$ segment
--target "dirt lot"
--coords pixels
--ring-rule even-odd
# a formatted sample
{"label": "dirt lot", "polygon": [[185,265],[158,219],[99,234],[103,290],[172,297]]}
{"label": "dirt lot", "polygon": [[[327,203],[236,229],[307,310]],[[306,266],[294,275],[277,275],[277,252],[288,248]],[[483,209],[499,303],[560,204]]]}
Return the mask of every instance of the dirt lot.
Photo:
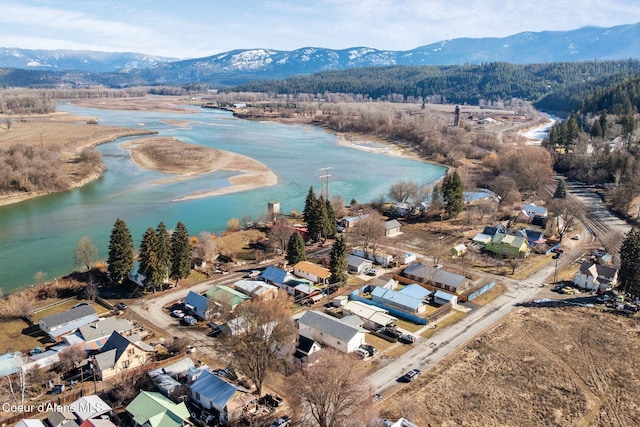
{"label": "dirt lot", "polygon": [[637,319],[624,317],[595,308],[571,307],[521,308],[492,330],[478,337],[446,362],[383,402],[381,409],[385,416],[393,417],[402,414],[417,425],[514,426],[565,425],[598,426],[623,426],[640,425],[640,413],[637,407],[637,397],[640,393],[640,382],[636,374],[636,368],[640,362],[640,324]]}

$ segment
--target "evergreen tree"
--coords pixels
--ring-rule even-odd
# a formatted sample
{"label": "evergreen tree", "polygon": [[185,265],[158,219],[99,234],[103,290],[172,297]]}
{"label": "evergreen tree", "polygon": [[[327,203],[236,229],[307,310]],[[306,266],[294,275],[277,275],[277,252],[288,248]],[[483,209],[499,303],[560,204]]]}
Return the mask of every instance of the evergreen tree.
{"label": "evergreen tree", "polygon": [[640,230],[634,228],[630,230],[625,239],[620,250],[620,268],[618,278],[620,286],[624,291],[636,296],[640,295]]}
{"label": "evergreen tree", "polygon": [[158,246],[157,250],[158,256],[158,260],[163,276],[163,280],[167,280],[165,279],[168,278],[171,267],[171,247],[170,236],[168,232],[164,223],[160,222],[156,229],[156,233],[158,240]]}
{"label": "evergreen tree", "polygon": [[158,250],[159,248],[158,236],[153,228],[149,227],[144,234],[140,246],[139,263],[139,272],[146,277],[143,282],[146,288],[151,287],[155,293],[155,291],[157,286],[161,286],[165,276],[164,276],[159,254]]}
{"label": "evergreen tree", "polygon": [[430,197],[429,210],[432,212],[439,211],[444,208],[445,204],[443,197],[442,191],[440,185],[435,185],[433,189]]}
{"label": "evergreen tree", "polygon": [[321,240],[323,237],[327,237],[329,232],[330,232],[331,226],[327,209],[327,204],[321,195],[316,202],[316,208],[317,226],[318,236],[317,240]]}
{"label": "evergreen tree", "polygon": [[567,190],[566,184],[564,180],[565,179],[559,179],[557,185],[553,198],[559,199],[565,199],[567,196],[566,190]]}
{"label": "evergreen tree", "polygon": [[330,279],[331,283],[346,283],[347,277],[347,270],[348,266],[347,259],[347,244],[343,236],[338,236],[336,239],[331,251],[329,268],[331,273]]}
{"label": "evergreen tree", "polygon": [[186,227],[182,222],[178,222],[176,228],[171,237],[171,268],[169,277],[174,280],[177,286],[180,279],[188,277],[191,269],[191,257],[192,251],[191,244],[189,240],[189,234]]}
{"label": "evergreen tree", "polygon": [[317,198],[316,198],[313,187],[311,186],[306,197],[305,203],[303,211],[303,219],[307,224],[312,221],[315,214]]}
{"label": "evergreen tree", "polygon": [[329,238],[334,238],[337,233],[337,219],[332,205],[330,200],[326,200],[326,202],[327,228],[325,231],[324,235]]}
{"label": "evergreen tree", "polygon": [[603,136],[602,128],[601,127],[600,122],[599,120],[595,120],[590,130],[590,135],[596,138],[599,138]]}
{"label": "evergreen tree", "polygon": [[110,238],[108,257],[108,272],[111,280],[121,285],[134,268],[134,248],[131,234],[125,221],[121,219],[117,219],[112,230]]}
{"label": "evergreen tree", "polygon": [[304,241],[299,233],[295,232],[290,236],[287,246],[287,251],[286,258],[288,263],[292,266],[296,264],[300,261],[306,260],[306,257]]}
{"label": "evergreen tree", "polygon": [[444,202],[446,203],[445,210],[449,217],[455,217],[463,210],[464,204],[463,185],[457,170],[453,174],[449,174],[444,177],[442,185],[442,190]]}

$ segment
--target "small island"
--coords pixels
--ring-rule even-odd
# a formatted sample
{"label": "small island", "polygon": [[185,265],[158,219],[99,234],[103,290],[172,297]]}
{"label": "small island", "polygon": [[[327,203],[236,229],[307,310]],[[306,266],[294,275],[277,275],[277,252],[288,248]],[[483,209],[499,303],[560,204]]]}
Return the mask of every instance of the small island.
{"label": "small island", "polygon": [[229,179],[229,186],[191,194],[176,200],[184,200],[207,197],[244,191],[277,184],[277,175],[263,164],[254,159],[240,154],[184,142],[172,137],[154,137],[150,138],[140,138],[123,143],[121,147],[131,152],[133,162],[138,166],[145,169],[176,175],[173,179],[186,179],[217,171],[223,171],[240,172]]}

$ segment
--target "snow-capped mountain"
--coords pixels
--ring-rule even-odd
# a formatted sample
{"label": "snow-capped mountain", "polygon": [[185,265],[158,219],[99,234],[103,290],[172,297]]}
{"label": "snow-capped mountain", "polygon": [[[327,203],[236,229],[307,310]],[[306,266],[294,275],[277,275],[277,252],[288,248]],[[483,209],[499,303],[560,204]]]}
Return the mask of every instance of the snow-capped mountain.
{"label": "snow-capped mountain", "polygon": [[265,48],[235,50],[201,58],[180,61],[134,53],[111,53],[67,50],[55,51],[0,48],[0,67],[5,67],[36,70],[104,72],[118,73],[109,77],[79,76],[75,72],[73,78],[93,79],[103,83],[116,82],[120,84],[179,84],[193,81],[226,85],[235,85],[254,80],[279,79],[294,75],[360,67],[403,65],[447,65],[504,62],[519,64],[605,60],[640,58],[640,23],[607,28],[589,27],[568,31],[525,32],[502,38],[464,38],[445,40],[406,51],[379,50],[367,47],[356,47],[340,50],[306,47],[290,51],[282,51]]}

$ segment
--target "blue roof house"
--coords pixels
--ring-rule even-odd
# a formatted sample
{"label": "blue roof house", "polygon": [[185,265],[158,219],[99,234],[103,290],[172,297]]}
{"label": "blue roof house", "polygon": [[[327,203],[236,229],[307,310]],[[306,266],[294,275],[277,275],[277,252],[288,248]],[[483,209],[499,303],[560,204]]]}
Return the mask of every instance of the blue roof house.
{"label": "blue roof house", "polygon": [[209,371],[204,371],[193,383],[189,388],[189,395],[191,399],[207,410],[214,410],[218,412],[222,423],[226,425],[231,419],[235,418],[234,413],[238,410],[242,408],[245,393],[233,385],[225,381]]}
{"label": "blue roof house", "polygon": [[209,311],[209,299],[205,296],[204,296],[190,290],[184,301],[185,308],[186,308],[197,317],[202,320],[207,319]]}
{"label": "blue roof house", "polygon": [[417,284],[410,284],[398,291],[384,288],[377,286],[371,291],[371,299],[386,306],[397,309],[404,312],[413,313],[422,313],[426,311],[425,299],[431,292]]}

